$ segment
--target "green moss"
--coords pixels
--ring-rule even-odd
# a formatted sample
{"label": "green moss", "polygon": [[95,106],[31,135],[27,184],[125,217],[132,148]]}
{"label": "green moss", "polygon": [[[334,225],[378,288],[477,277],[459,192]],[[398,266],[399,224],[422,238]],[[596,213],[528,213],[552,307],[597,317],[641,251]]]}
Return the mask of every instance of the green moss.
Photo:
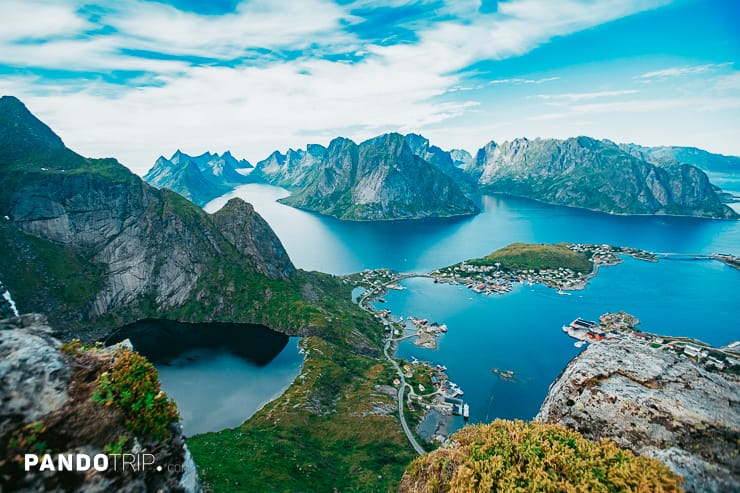
{"label": "green moss", "polygon": [[655,459],[637,456],[607,440],[597,443],[588,440],[578,433],[561,426],[532,422],[497,420],[491,424],[468,426],[451,437],[452,446],[444,447],[417,459],[409,466],[403,479],[400,491],[425,493],[490,491],[545,492],[580,491],[601,492],[641,492],[645,491],[680,492],[681,479]]}
{"label": "green moss", "polygon": [[[169,426],[180,419],[175,402],[167,397],[161,389],[156,369],[146,358],[131,350],[121,350],[116,353],[115,360],[111,369],[100,374],[97,380],[98,387],[92,395],[92,400],[102,405],[119,407],[124,413],[126,429],[138,436],[160,440],[169,437]],[[127,437],[119,437],[119,441],[114,446],[122,447]]]}
{"label": "green moss", "polygon": [[592,272],[593,264],[584,253],[571,251],[565,244],[535,244],[513,243],[490,254],[485,257],[468,261],[471,265],[494,265],[499,262],[502,268],[508,270],[519,270],[532,269],[536,270],[549,269],[568,268],[577,272],[585,273]]}

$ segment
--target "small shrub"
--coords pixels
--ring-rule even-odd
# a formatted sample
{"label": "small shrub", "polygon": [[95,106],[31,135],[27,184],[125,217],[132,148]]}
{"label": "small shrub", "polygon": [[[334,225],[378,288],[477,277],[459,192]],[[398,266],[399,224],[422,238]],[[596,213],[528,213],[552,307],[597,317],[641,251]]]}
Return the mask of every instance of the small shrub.
{"label": "small shrub", "polygon": [[118,455],[122,454],[125,446],[128,441],[128,439],[125,435],[121,435],[115,443],[110,444],[106,444],[103,449],[106,454],[113,455]]}
{"label": "small shrub", "polygon": [[116,405],[124,411],[126,428],[136,435],[158,439],[165,439],[169,434],[169,424],[179,420],[176,404],[165,395],[160,386],[156,369],[146,358],[133,351],[124,350],[118,352],[112,369],[101,373],[98,378],[98,387],[92,396],[93,401],[107,406]]}
{"label": "small shrub", "polygon": [[44,453],[47,448],[47,443],[39,439],[46,430],[46,426],[40,421],[34,421],[24,426],[21,429],[14,432],[8,442],[8,447],[11,449],[16,449],[31,450],[38,453]]}

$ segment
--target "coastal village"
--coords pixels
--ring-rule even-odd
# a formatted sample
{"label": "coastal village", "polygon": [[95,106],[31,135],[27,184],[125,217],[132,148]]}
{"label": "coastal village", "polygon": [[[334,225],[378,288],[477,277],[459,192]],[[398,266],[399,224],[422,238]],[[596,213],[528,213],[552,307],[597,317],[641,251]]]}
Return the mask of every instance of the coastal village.
{"label": "coastal village", "polygon": [[489,294],[504,294],[510,291],[514,282],[530,285],[539,283],[561,291],[584,289],[590,279],[596,275],[600,266],[610,266],[623,262],[619,255],[627,255],[640,260],[658,262],[655,254],[634,248],[605,245],[581,244],[566,244],[567,249],[582,254],[593,264],[592,272],[582,272],[566,267],[535,269],[512,269],[498,261],[490,265],[472,261],[466,261],[434,271],[430,274],[436,281],[452,284],[463,284],[476,293]]}
{"label": "coastal village", "polygon": [[612,341],[630,337],[641,341],[655,349],[669,350],[686,357],[697,364],[704,366],[707,370],[740,374],[740,340],[722,348],[716,348],[700,341],[681,337],[667,337],[641,331],[636,327],[640,322],[636,317],[624,312],[606,313],[600,316],[598,322],[577,318],[569,324],[562,327],[563,331],[576,340],[575,346],[580,347],[587,343],[597,343],[607,340]]}
{"label": "coastal village", "polygon": [[[634,248],[591,244],[564,244],[569,250],[586,258],[592,267],[587,273],[566,267],[534,269],[508,269],[498,262],[488,265],[467,261],[424,274],[412,273],[397,273],[389,269],[369,269],[345,277],[343,282],[361,289],[354,299],[363,309],[371,313],[383,325],[386,348],[393,348],[403,340],[412,339],[414,344],[425,349],[437,350],[437,338],[449,330],[446,324],[416,316],[396,317],[387,309],[378,309],[374,304],[386,303],[384,297],[389,290],[405,290],[400,281],[413,277],[429,277],[436,283],[461,284],[479,294],[505,294],[511,291],[514,283],[530,285],[538,283],[557,290],[561,295],[570,290],[584,289],[590,279],[596,275],[600,266],[611,266],[622,262],[620,256],[627,255],[639,260],[657,262],[659,257],[655,254]],[[469,417],[469,405],[464,402],[464,391],[447,377],[447,368],[443,365],[413,359],[398,366],[399,375],[390,382],[397,388],[405,386],[409,393],[399,392],[399,398],[405,394],[404,407],[417,420],[416,433],[431,442],[444,443],[455,430],[451,425],[453,416]],[[633,316],[623,312],[602,314],[598,322],[578,318],[563,327],[563,331],[576,340],[576,348],[592,343],[629,337],[638,339],[654,348],[674,351],[712,370],[740,374],[740,341],[721,349],[711,347],[701,342],[679,337],[664,337],[644,332],[635,327],[641,322]],[[492,369],[493,373],[505,380],[511,380],[515,375],[509,370]],[[712,255],[713,259],[729,264],[729,258]],[[429,425],[430,417],[435,417],[436,421]]]}

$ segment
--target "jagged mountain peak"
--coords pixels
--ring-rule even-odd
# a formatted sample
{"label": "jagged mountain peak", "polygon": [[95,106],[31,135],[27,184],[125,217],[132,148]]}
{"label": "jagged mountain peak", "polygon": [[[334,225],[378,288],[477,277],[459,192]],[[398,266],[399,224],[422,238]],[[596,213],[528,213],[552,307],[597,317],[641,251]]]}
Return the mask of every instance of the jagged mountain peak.
{"label": "jagged mountain peak", "polygon": [[250,166],[246,160],[237,161],[228,150],[221,155],[208,151],[196,156],[191,156],[177,149],[169,161],[160,155],[154,165],[144,177],[145,181],[158,188],[167,188],[180,194],[201,206],[237,186],[247,182],[247,178],[235,169]]}

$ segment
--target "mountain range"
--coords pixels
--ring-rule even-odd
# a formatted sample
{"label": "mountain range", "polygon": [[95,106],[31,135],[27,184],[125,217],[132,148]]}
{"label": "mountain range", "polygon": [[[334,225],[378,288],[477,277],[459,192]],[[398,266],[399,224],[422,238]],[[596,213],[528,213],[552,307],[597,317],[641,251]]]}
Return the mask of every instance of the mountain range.
{"label": "mountain range", "polygon": [[457,171],[446,153],[430,151],[422,146],[416,146],[417,151],[425,151],[434,164],[415,154],[409,144],[410,138],[397,134],[385,134],[358,144],[346,138],[335,138],[324,151],[306,156],[321,156],[314,166],[300,165],[295,167],[299,179],[287,185],[294,190],[293,194],[280,201],[292,206],[344,219],[357,220],[412,219],[427,217],[442,217],[472,214],[479,211],[477,207],[465,194],[450,175]]}
{"label": "mountain range", "polygon": [[635,144],[621,144],[620,148],[644,160],[658,165],[662,165],[676,163],[685,163],[693,165],[707,172],[726,173],[736,173],[740,172],[740,157],[716,154],[700,149],[692,147],[669,146],[649,147],[642,146]]}
{"label": "mountain range", "polygon": [[584,136],[561,140],[520,138],[498,144],[492,140],[473,155],[459,149],[447,151],[433,145],[421,135],[390,133],[358,143],[339,136],[326,147],[316,144],[283,153],[275,151],[262,161],[246,176],[236,171],[249,163],[235,160],[228,151],[221,156],[208,153],[193,157],[177,151],[169,160],[161,156],[143,179],[159,188],[170,188],[200,206],[245,182],[262,182],[287,188],[292,194],[280,201],[288,205],[345,220],[381,220],[470,215],[480,211],[467,195],[482,193],[509,194],[551,204],[588,209],[615,214],[671,215],[737,219],[737,213],[722,203],[723,197],[702,170],[730,173],[740,170],[740,158],[715,154],[691,147],[645,147],[632,144],[617,144]]}
{"label": "mountain range", "polygon": [[465,168],[466,173],[474,179],[482,192],[502,193],[534,199],[546,203],[583,208],[616,214],[651,214],[727,218],[737,218],[737,214],[721,201],[705,173],[695,166],[673,160],[654,164],[608,140],[598,140],[587,137],[577,137],[563,140],[522,138],[500,144],[491,142],[479,150],[474,159]]}
{"label": "mountain range", "polygon": [[178,149],[169,160],[161,155],[147,174],[143,177],[146,182],[158,188],[166,188],[178,193],[201,207],[211,200],[248,181],[246,176],[236,170],[252,168],[251,164],[244,159],[238,160],[231,155],[229,150],[220,155],[207,152],[198,156],[189,156]]}

